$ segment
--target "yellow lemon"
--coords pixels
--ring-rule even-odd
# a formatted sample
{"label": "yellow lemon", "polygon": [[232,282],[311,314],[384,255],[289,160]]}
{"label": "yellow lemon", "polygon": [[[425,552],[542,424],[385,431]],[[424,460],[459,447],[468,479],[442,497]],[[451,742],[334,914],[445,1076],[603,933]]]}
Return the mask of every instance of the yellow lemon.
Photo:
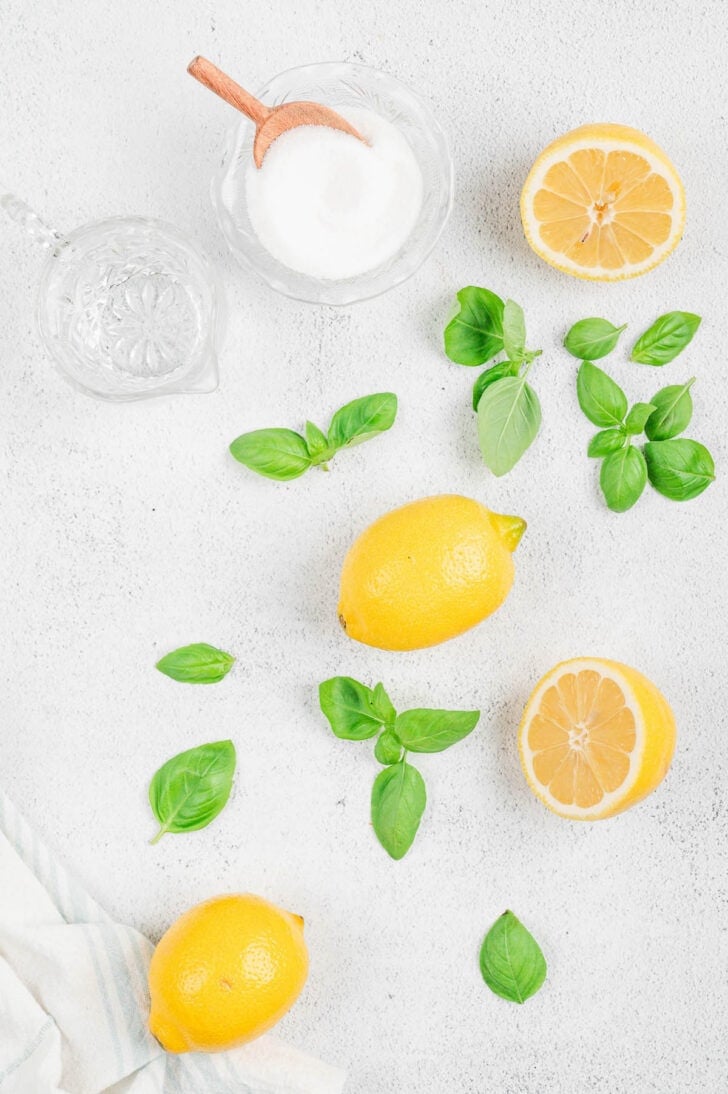
{"label": "yellow lemon", "polygon": [[303,936],[303,920],[254,895],[242,894],[217,897],[194,907],[181,916],[162,937],[153,955],[149,972],[149,985],[151,998],[150,1029],[166,1050],[177,1053],[192,1051],[217,1051],[240,1045],[259,1036],[281,1019],[294,1003],[306,983],[308,956]]}
{"label": "yellow lemon", "polygon": [[671,253],[682,236],[685,218],[685,194],[679,175],[664,151],[641,131],[622,125],[604,123],[581,126],[554,141],[539,155],[526,180],[521,194],[521,216],[526,237],[533,250],[550,265],[580,278],[612,281],[637,276],[655,267]]}
{"label": "yellow lemon", "polygon": [[638,671],[623,664],[600,658],[581,658],[560,663],[541,680],[528,700],[519,731],[519,749],[522,766],[530,787],[545,805],[564,818],[594,820],[610,817],[630,807],[652,792],[662,782],[673,756],[676,732],[673,714],[665,698],[654,685]]}
{"label": "yellow lemon", "polygon": [[443,495],[422,499],[385,514],[359,536],[345,558],[341,576],[339,619],[348,636],[365,644],[388,650],[410,650],[431,646],[451,638],[481,622],[503,603],[512,585],[514,573],[512,555],[527,525],[520,518],[494,514],[475,500],[456,495]]}

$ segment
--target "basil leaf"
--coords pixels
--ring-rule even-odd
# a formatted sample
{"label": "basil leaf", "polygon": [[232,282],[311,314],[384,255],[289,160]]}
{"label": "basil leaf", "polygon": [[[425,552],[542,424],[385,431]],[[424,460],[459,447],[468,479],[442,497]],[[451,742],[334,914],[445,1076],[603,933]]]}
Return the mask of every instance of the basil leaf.
{"label": "basil leaf", "polygon": [[624,392],[604,371],[586,359],[581,365],[577,375],[577,393],[579,404],[583,412],[592,423],[601,427],[620,425],[627,412],[628,403]]}
{"label": "basil leaf", "polygon": [[624,447],[627,442],[627,438],[623,429],[619,428],[611,428],[596,433],[589,443],[587,455],[593,458],[603,457]]}
{"label": "basil leaf", "polygon": [[361,741],[375,736],[385,721],[376,708],[372,690],[352,678],[340,676],[324,681],[319,688],[319,698],[321,710],[328,720],[335,735],[342,739]]}
{"label": "basil leaf", "polygon": [[601,467],[600,478],[600,485],[608,507],[615,512],[624,512],[634,505],[642,493],[647,481],[647,468],[643,454],[638,448],[631,445],[606,456]]}
{"label": "basil leaf", "polygon": [[701,444],[691,439],[679,438],[662,441],[651,441],[646,444],[644,450],[650,482],[655,489],[668,498],[678,501],[690,500],[703,492],[715,478],[715,466],[710,452]]}
{"label": "basil leaf", "polygon": [[206,643],[195,643],[177,649],[167,654],[156,664],[156,668],[165,675],[177,681],[198,684],[210,684],[218,682],[227,675],[235,661],[233,656]]}
{"label": "basil leaf", "polygon": [[447,325],[444,332],[445,353],[453,362],[469,366],[477,366],[491,359],[503,350],[503,324],[504,304],[501,298],[487,289],[469,285],[458,292],[459,310]]}
{"label": "basil leaf", "polygon": [[322,463],[333,454],[333,450],[327,439],[326,435],[311,421],[306,421],[304,432],[308,453],[314,465]]}
{"label": "basil leaf", "polygon": [[426,791],[422,777],[418,770],[404,760],[380,772],[374,782],[371,799],[371,817],[375,833],[380,843],[393,859],[399,860],[406,854],[414,841],[426,804]]}
{"label": "basil leaf", "polygon": [[395,724],[395,730],[398,738],[407,750],[418,753],[432,753],[441,752],[466,737],[476,726],[480,717],[480,711],[458,711],[427,709],[413,709],[399,714]]}
{"label": "basil leaf", "polygon": [[161,828],[151,841],[154,845],[167,833],[179,833],[202,829],[215,819],[227,803],[231,790],[236,763],[235,747],[229,739],[200,746],[183,752],[171,758],[154,774],[149,787],[149,799],[152,810]]}
{"label": "basil leaf", "polygon": [[652,403],[637,402],[629,411],[624,423],[624,427],[627,433],[631,435],[639,435],[644,431],[645,425],[651,414],[655,408]]}
{"label": "basil leaf", "polygon": [[332,418],[328,432],[328,442],[336,449],[361,443],[391,428],[395,420],[397,412],[397,396],[391,393],[379,393],[355,399],[339,409]]}
{"label": "basil leaf", "polygon": [[695,381],[694,376],[685,385],[672,385],[662,389],[651,399],[655,409],[648,419],[644,431],[650,441],[663,441],[675,437],[686,429],[692,417],[693,407],[690,389]]}
{"label": "basil leaf", "polygon": [[228,448],[236,460],[255,472],[269,478],[281,481],[289,481],[302,475],[311,465],[311,460],[306,442],[301,435],[289,429],[273,428],[253,431],[239,436]]}
{"label": "basil leaf", "polygon": [[379,763],[388,766],[399,763],[402,756],[402,745],[393,729],[385,729],[380,735],[375,745],[374,753],[375,757]]}
{"label": "basil leaf", "polygon": [[386,726],[391,726],[394,724],[396,717],[396,712],[386,691],[381,683],[377,683],[372,694],[372,704],[376,714]]}
{"label": "basil leaf", "polygon": [[538,991],[545,980],[547,969],[546,962],[540,947],[531,934],[511,911],[506,911],[493,925],[485,936],[480,953],[480,968],[483,979],[492,992],[509,1001],[521,1004]]}
{"label": "basil leaf", "polygon": [[626,324],[620,327],[616,327],[606,320],[599,318],[586,318],[575,323],[566,334],[563,343],[568,352],[577,358],[591,361],[604,357],[614,349],[621,333],[626,329]]}
{"label": "basil leaf", "polygon": [[483,393],[488,386],[498,380],[508,376],[517,376],[520,366],[520,362],[514,361],[504,361],[489,368],[480,374],[474,385],[473,392],[473,409],[477,412],[478,406]]}
{"label": "basil leaf", "polygon": [[501,476],[511,470],[536,437],[541,421],[541,410],[537,395],[523,377],[504,377],[486,388],[478,404],[478,426],[480,447],[485,463],[495,475]]}
{"label": "basil leaf", "polygon": [[522,308],[512,300],[508,299],[504,304],[503,319],[503,347],[508,359],[512,361],[522,361],[525,355],[526,330],[524,313]]}
{"label": "basil leaf", "polygon": [[660,366],[672,361],[691,341],[701,322],[701,317],[690,312],[675,311],[660,316],[650,328],[642,334],[633,347],[631,360],[639,363]]}

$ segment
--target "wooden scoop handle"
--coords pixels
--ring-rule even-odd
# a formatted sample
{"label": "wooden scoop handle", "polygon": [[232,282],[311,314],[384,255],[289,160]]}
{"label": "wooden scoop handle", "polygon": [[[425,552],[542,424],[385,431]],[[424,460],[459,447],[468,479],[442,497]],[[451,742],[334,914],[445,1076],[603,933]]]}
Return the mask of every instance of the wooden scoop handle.
{"label": "wooden scoop handle", "polygon": [[190,63],[187,70],[194,78],[229,104],[240,111],[253,121],[257,127],[261,127],[272,111],[242,87],[210,61],[201,56],[197,56]]}

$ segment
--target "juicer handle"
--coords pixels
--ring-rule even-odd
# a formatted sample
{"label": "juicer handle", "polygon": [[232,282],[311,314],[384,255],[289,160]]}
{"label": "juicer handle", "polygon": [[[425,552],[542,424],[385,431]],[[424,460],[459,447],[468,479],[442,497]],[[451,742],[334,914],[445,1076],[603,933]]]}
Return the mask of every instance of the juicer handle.
{"label": "juicer handle", "polygon": [[63,237],[55,230],[51,228],[25,203],[10,193],[0,193],[0,205],[14,221],[21,225],[33,240],[45,247],[54,250],[65,241]]}

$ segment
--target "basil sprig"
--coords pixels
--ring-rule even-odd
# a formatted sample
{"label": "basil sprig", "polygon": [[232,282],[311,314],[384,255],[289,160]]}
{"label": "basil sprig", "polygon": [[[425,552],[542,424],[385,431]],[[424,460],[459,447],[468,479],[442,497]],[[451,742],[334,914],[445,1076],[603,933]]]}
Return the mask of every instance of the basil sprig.
{"label": "basil sprig", "polygon": [[156,665],[157,670],[177,681],[198,684],[210,684],[218,682],[227,675],[235,661],[234,657],[228,653],[206,643],[194,643],[177,649],[164,656]]}
{"label": "basil sprig", "polygon": [[564,339],[564,345],[568,352],[578,359],[591,361],[604,357],[614,349],[622,332],[626,329],[626,324],[616,327],[606,320],[599,318],[586,318],[575,323],[567,333]]}
{"label": "basil sprig", "polygon": [[681,311],[673,311],[660,316],[651,327],[640,336],[632,349],[631,361],[656,366],[661,366],[673,360],[691,341],[701,322],[701,317],[692,313]]}
{"label": "basil sprig", "polygon": [[304,436],[290,429],[278,428],[261,429],[243,434],[234,440],[228,448],[235,459],[260,475],[280,481],[289,481],[299,477],[312,467],[319,466],[326,469],[329,460],[340,450],[362,443],[390,429],[394,423],[397,412],[397,397],[392,393],[378,393],[356,399],[337,410],[333,416],[326,434],[311,421],[305,423]]}
{"label": "basil sprig", "polygon": [[[625,512],[637,502],[648,481],[662,495],[676,501],[690,500],[704,491],[715,478],[714,462],[708,450],[700,442],[678,436],[690,423],[693,407],[690,390],[695,380],[661,389],[648,403],[638,402],[629,409],[626,395],[615,381],[591,361],[583,361],[577,375],[577,395],[582,411],[592,423],[604,427],[589,441],[588,456],[603,459],[600,474],[600,486],[608,507],[616,512]],[[642,449],[632,442],[643,431],[649,439]]]}
{"label": "basil sprig", "polygon": [[480,968],[483,979],[493,993],[511,1002],[522,1004],[539,990],[545,980],[547,969],[545,958],[536,940],[513,913],[507,909],[496,921],[486,934],[480,953]]}
{"label": "basil sprig", "polygon": [[202,829],[218,816],[229,799],[236,763],[235,748],[230,739],[202,745],[171,757],[154,775],[149,786],[149,799],[152,810],[161,828],[150,842],[156,844],[166,833],[181,833]]}
{"label": "basil sprig", "polygon": [[455,363],[473,366],[484,364],[504,352],[506,359],[491,366],[478,377],[473,388],[473,407],[478,415],[478,437],[484,462],[495,475],[502,476],[512,469],[536,437],[541,423],[541,409],[537,395],[526,379],[532,363],[542,351],[526,349],[526,327],[523,309],[511,299],[504,301],[489,289],[469,285],[457,293],[459,310],[444,330],[445,353]]}
{"label": "basil sprig", "polygon": [[318,686],[320,707],[336,737],[360,741],[377,736],[374,758],[385,767],[375,778],[371,798],[372,825],[379,842],[393,859],[399,860],[406,854],[415,839],[426,805],[426,789],[421,773],[406,760],[409,753],[433,753],[442,751],[465,738],[478,724],[480,711],[458,711],[418,708],[397,713],[383,685],[379,683],[372,689],[349,677],[339,676],[325,681]]}

